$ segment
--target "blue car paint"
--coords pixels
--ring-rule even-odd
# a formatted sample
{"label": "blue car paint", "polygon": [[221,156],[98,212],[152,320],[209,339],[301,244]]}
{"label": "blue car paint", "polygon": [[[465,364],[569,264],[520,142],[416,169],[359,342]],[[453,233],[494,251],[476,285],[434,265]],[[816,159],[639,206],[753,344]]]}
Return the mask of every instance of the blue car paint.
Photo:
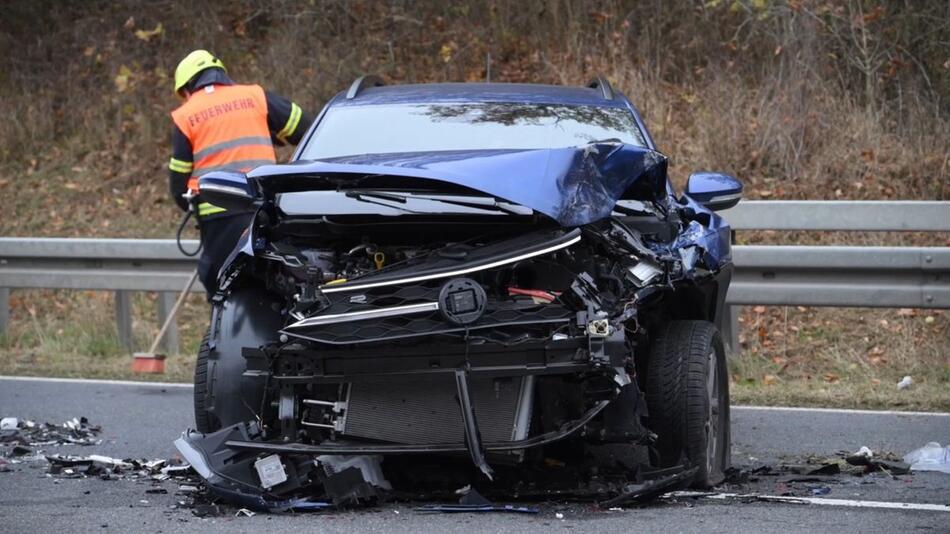
{"label": "blue car paint", "polygon": [[[732,261],[731,250],[731,229],[724,219],[688,197],[684,197],[685,205],[697,215],[676,238],[670,247],[673,250],[680,250],[695,246],[701,253],[702,266],[707,270],[713,271]],[[708,217],[708,223],[704,224],[699,221]],[[688,265],[683,266],[689,270]]]}
{"label": "blue car paint", "polygon": [[584,147],[557,149],[453,151],[401,154],[375,154],[343,157],[288,166],[274,165],[259,167],[247,175],[258,181],[265,191],[273,181],[314,179],[313,189],[321,189],[318,177],[377,174],[425,179],[459,185],[519,204],[551,217],[564,227],[581,226],[608,217],[617,201],[632,187],[641,187],[653,200],[665,195],[666,173],[666,158],[657,152],[645,148],[621,144],[597,144]]}
{"label": "blue car paint", "polygon": [[702,171],[693,173],[689,176],[685,194],[699,202],[708,202],[718,197],[741,195],[743,188],[742,184],[738,180],[731,176],[720,173],[712,172]]}

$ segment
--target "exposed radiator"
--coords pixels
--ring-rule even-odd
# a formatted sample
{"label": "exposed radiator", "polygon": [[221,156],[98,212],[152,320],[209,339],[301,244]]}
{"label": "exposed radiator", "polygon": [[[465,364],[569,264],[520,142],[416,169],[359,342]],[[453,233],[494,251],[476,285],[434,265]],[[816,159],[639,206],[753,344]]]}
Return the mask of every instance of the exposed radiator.
{"label": "exposed radiator", "polygon": [[[351,383],[343,435],[407,444],[464,442],[464,432],[458,403],[454,375],[447,374],[433,377],[400,377],[382,381]],[[527,436],[533,397],[534,377],[494,378],[470,378],[469,387],[482,440],[487,442],[523,439]]]}

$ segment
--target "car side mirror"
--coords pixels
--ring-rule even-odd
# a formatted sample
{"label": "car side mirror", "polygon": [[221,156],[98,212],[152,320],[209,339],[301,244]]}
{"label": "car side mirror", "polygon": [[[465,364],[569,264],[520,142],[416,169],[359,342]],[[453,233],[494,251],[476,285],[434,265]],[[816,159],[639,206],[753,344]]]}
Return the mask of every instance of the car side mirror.
{"label": "car side mirror", "polygon": [[743,186],[741,182],[732,176],[720,173],[710,172],[696,172],[689,176],[686,188],[685,194],[698,203],[710,210],[715,211],[727,209],[735,206],[742,199]]}
{"label": "car side mirror", "polygon": [[260,196],[256,182],[248,179],[245,174],[237,172],[221,171],[214,171],[200,177],[198,181],[199,192],[203,202],[207,202],[227,210],[246,211],[251,209]]}

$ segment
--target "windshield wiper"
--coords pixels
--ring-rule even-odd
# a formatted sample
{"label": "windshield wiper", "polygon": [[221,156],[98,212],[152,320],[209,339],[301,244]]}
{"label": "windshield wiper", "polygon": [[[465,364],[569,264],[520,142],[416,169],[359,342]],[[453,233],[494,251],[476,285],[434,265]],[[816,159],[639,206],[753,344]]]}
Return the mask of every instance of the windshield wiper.
{"label": "windshield wiper", "polygon": [[[406,204],[410,200],[421,200],[437,202],[471,208],[503,213],[510,215],[523,215],[525,214],[499,204],[497,199],[474,197],[470,200],[451,199],[420,195],[401,194],[382,191],[346,191],[346,196],[355,199],[387,206],[387,204],[372,201],[365,197],[381,199]],[[414,213],[424,213],[402,208],[395,208]]]}
{"label": "windshield wiper", "polygon": [[351,198],[355,200],[368,203],[399,210],[407,213],[418,214],[423,213],[400,206],[395,206],[372,199],[376,198],[404,204],[407,202],[406,197],[394,194],[382,192],[371,192],[347,191],[344,193],[347,198]]}

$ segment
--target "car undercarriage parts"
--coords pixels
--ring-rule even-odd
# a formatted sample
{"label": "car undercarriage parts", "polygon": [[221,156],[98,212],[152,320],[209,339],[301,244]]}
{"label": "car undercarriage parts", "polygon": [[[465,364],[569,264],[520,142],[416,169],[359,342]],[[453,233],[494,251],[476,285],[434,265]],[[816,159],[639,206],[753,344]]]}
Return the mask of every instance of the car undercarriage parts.
{"label": "car undercarriage parts", "polygon": [[254,462],[254,466],[260,480],[261,486],[265,489],[269,489],[282,483],[287,481],[287,475],[284,467],[278,455],[274,454],[272,455],[263,457]]}
{"label": "car undercarriage parts", "polygon": [[262,439],[261,428],[254,422],[236,424],[210,434],[187,432],[175,441],[175,446],[182,455],[207,482],[212,489],[220,489],[231,494],[276,496],[290,493],[308,485],[314,465],[310,458],[298,456],[294,457],[275,454],[261,455],[229,447],[226,442],[236,439],[252,441]]}
{"label": "car undercarriage parts", "polygon": [[[314,445],[296,442],[266,441],[259,438],[249,439],[233,436],[238,439],[229,439],[218,446],[239,451],[250,451],[270,453],[312,455],[369,455],[392,454],[455,453],[466,453],[468,449],[464,442],[420,444],[383,444],[350,442],[344,443],[329,441]],[[610,401],[604,400],[595,404],[578,418],[564,423],[554,430],[516,441],[483,442],[484,450],[489,453],[518,451],[553,443],[578,433],[599,414],[606,408]]]}
{"label": "car undercarriage parts", "polygon": [[383,474],[381,465],[383,460],[381,456],[338,456],[324,455],[316,457],[316,461],[322,469],[320,477],[326,494],[336,505],[347,504],[356,504],[379,499],[384,491],[391,491],[392,487]]}
{"label": "car undercarriage parts", "polygon": [[473,462],[488,479],[492,480],[492,470],[486,460],[478,425],[469,390],[467,372],[463,369],[455,370],[455,379],[457,388],[459,408],[464,429],[465,443]]}
{"label": "car undercarriage parts", "polygon": [[[428,376],[379,378],[351,383],[348,388],[347,409],[344,428],[340,431],[344,437],[412,444],[460,442],[465,430],[459,411],[458,388],[451,372]],[[473,409],[478,416],[478,425],[483,439],[495,442],[527,438],[534,397],[534,380],[530,377],[495,378],[469,375],[466,382]]]}

